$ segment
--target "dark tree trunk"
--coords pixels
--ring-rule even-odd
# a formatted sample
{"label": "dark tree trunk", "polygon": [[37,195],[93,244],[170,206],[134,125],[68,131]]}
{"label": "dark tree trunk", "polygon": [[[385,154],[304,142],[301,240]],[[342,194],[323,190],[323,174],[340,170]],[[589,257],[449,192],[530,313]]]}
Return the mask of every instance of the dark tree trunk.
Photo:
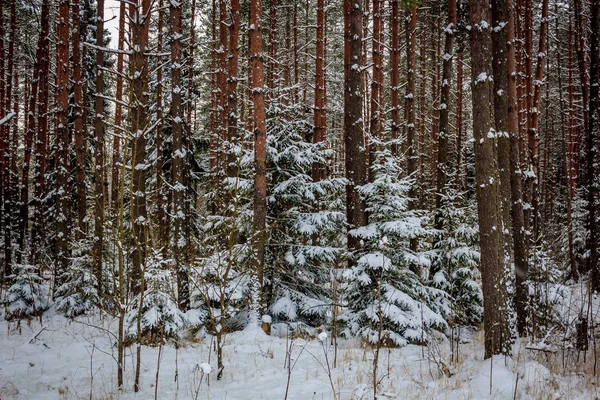
{"label": "dark tree trunk", "polygon": [[180,2],[170,1],[170,16],[171,38],[170,44],[171,52],[171,116],[172,138],[172,179],[173,191],[172,195],[173,201],[173,239],[172,250],[177,273],[178,303],[180,309],[186,312],[189,307],[189,287],[186,260],[181,257],[186,253],[185,248],[186,240],[183,227],[185,217],[184,208],[184,196],[186,189],[184,182],[184,169],[185,150],[183,146],[182,91],[181,82],[182,48],[181,44],[182,30],[182,10]]}
{"label": "dark tree trunk", "polygon": [[435,206],[438,211],[435,215],[435,228],[441,230],[444,226],[439,212],[447,183],[449,167],[448,162],[449,117],[450,113],[449,103],[450,101],[450,92],[453,76],[453,70],[452,66],[454,51],[455,32],[457,20],[456,0],[448,0],[448,25],[444,30],[445,36],[445,40],[443,60],[443,65],[439,117],[440,117],[439,124],[438,146],[436,179],[436,187]]}
{"label": "dark tree trunk", "polygon": [[588,142],[592,144],[588,146],[588,160],[587,164],[588,174],[589,191],[588,200],[589,211],[590,249],[590,263],[592,286],[592,290],[596,291],[600,290],[600,269],[598,263],[598,235],[597,218],[598,184],[597,170],[598,154],[597,143],[600,136],[600,1],[596,0],[592,0],[590,14],[590,30],[591,34],[590,47],[590,72],[589,127]]}
{"label": "dark tree trunk", "polygon": [[[356,190],[356,186],[365,184],[367,180],[367,161],[365,151],[365,144],[362,120],[362,105],[363,97],[361,71],[359,63],[362,53],[362,37],[363,31],[362,22],[363,16],[361,4],[353,0],[344,0],[344,7],[344,128],[346,177],[349,182],[346,188],[346,210],[349,229],[365,226],[367,221],[364,203]],[[348,251],[355,251],[360,249],[360,239],[348,233]]]}
{"label": "dark tree trunk", "polygon": [[132,271],[131,276],[132,290],[134,294],[143,293],[144,289],[142,281],[142,269],[146,262],[147,248],[147,222],[146,187],[146,136],[148,108],[148,59],[146,53],[148,42],[150,17],[150,0],[141,0],[134,4],[130,4],[130,25],[132,41],[132,51],[130,57],[130,67],[133,78],[131,83],[132,87],[130,99],[129,112],[131,131],[134,137],[133,143],[132,160],[131,210],[132,218]]}
{"label": "dark tree trunk", "polygon": [[62,282],[62,276],[68,267],[69,254],[68,254],[70,189],[68,185],[70,160],[69,155],[69,123],[68,110],[69,104],[68,100],[69,92],[69,49],[70,11],[69,0],[61,0],[59,6],[57,37],[57,76],[56,83],[57,87],[56,102],[56,115],[57,121],[56,142],[57,146],[56,159],[56,215],[55,219],[57,232],[55,246],[56,246],[55,283],[57,288]]}
{"label": "dark tree trunk", "polygon": [[492,45],[491,38],[491,27],[481,21],[491,21],[491,12],[488,0],[470,0],[470,23],[472,27],[470,31],[472,75],[473,127],[474,134],[476,187],[478,210],[479,229],[481,248],[481,267],[483,285],[484,305],[485,359],[497,354],[509,352],[510,336],[508,322],[509,301],[506,291],[506,283],[502,281],[507,278],[504,263],[503,241],[501,228],[502,216],[499,175],[495,148],[497,143],[492,125],[493,117],[492,99],[491,58]]}

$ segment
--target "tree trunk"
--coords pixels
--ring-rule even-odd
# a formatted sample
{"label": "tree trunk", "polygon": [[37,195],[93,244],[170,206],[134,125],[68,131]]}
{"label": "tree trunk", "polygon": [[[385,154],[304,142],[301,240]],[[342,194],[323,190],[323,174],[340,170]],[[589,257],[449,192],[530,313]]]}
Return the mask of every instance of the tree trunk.
{"label": "tree trunk", "polygon": [[390,0],[391,11],[390,20],[390,29],[391,33],[390,44],[390,79],[391,113],[392,120],[391,123],[391,138],[394,142],[392,144],[392,154],[398,156],[398,144],[397,142],[400,138],[400,54],[400,32],[399,27],[400,21],[398,0]]}
{"label": "tree trunk", "polygon": [[[36,244],[32,249],[32,264],[36,265],[41,262],[41,254],[44,250],[45,244],[45,205],[43,201],[46,194],[46,181],[45,177],[46,173],[47,154],[48,104],[48,89],[49,85],[45,84],[38,85],[37,122],[37,132],[35,153],[36,157],[35,180],[35,204],[33,225],[32,232],[32,242]],[[41,43],[40,67],[39,80],[49,77],[49,0],[44,0],[42,4],[40,37]]]}
{"label": "tree trunk", "polygon": [[[316,144],[325,140],[326,125],[325,94],[325,29],[325,0],[317,0],[317,16],[316,39],[315,83],[314,100],[314,122],[313,143]],[[315,183],[325,178],[325,166],[320,163],[314,163],[312,167],[312,178]]]}
{"label": "tree trunk", "polygon": [[[235,147],[240,145],[240,136],[238,130],[238,121],[239,117],[238,108],[238,71],[239,49],[240,6],[239,0],[231,0],[231,12],[232,20],[229,26],[229,31],[230,53],[228,63],[228,138],[232,151]],[[238,159],[237,152],[229,151],[228,156],[227,175],[234,178],[238,173]]]}
{"label": "tree trunk", "polygon": [[[557,43],[556,59],[559,96],[559,105],[561,132],[561,151],[562,155],[561,159],[562,165],[562,180],[565,190],[565,197],[566,209],[569,262],[572,278],[577,282],[579,278],[574,252],[572,214],[572,200],[569,186],[570,182],[570,138],[568,138],[566,133],[565,112],[565,100],[563,96],[561,44],[559,25],[559,20],[557,17],[555,27],[555,35]],[[555,2],[555,14],[558,15],[558,4]],[[568,48],[570,53],[571,40],[569,36]],[[569,68],[569,73],[571,76],[572,72]]]}
{"label": "tree trunk", "polygon": [[497,354],[509,352],[510,335],[508,324],[508,297],[504,280],[508,276],[504,266],[503,242],[501,229],[502,215],[499,175],[495,148],[497,143],[492,125],[493,119],[491,92],[492,85],[491,72],[491,26],[484,21],[491,21],[491,12],[488,0],[470,0],[470,29],[472,78],[473,128],[474,136],[476,185],[481,253],[481,269],[483,285],[484,305],[485,359]]}
{"label": "tree trunk", "polygon": [[126,7],[125,2],[120,2],[119,17],[118,51],[120,51],[117,55],[116,96],[114,123],[115,127],[113,142],[112,172],[111,187],[111,208],[113,215],[116,215],[117,202],[120,184],[119,179],[121,151],[121,141],[119,136],[124,132],[123,126],[123,83],[124,55],[122,51],[124,50],[125,26],[125,21]]}
{"label": "tree trunk", "polygon": [[[407,173],[411,178],[416,179],[417,164],[418,160],[417,145],[415,141],[415,137],[416,109],[415,105],[416,87],[416,75],[415,71],[416,67],[417,29],[417,5],[411,3],[408,13],[409,13],[407,53],[407,88],[405,98],[406,126],[407,155],[408,163]],[[416,192],[417,184],[412,184],[409,193],[409,209],[413,210],[416,206],[415,198],[417,194]]]}
{"label": "tree trunk", "polygon": [[538,135],[539,125],[539,119],[541,100],[541,95],[545,65],[548,22],[548,0],[543,0],[542,7],[542,17],[539,38],[539,42],[535,75],[532,85],[534,86],[533,93],[533,97],[529,111],[528,121],[529,169],[534,174],[528,173],[528,202],[531,206],[531,225],[533,229],[533,240],[537,242],[539,234],[539,139]]}
{"label": "tree trunk", "polygon": [[[528,264],[525,239],[522,184],[522,175],[520,165],[519,134],[519,117],[517,93],[517,81],[515,47],[514,9],[511,1],[501,0],[493,4],[493,13],[498,16],[493,25],[498,26],[496,22],[507,22],[504,29],[505,33],[504,37],[496,38],[499,46],[503,46],[506,51],[506,60],[503,73],[506,77],[506,88],[507,96],[504,103],[497,104],[496,113],[506,113],[506,125],[509,138],[509,150],[510,208],[512,235],[512,253],[515,266],[516,282],[516,301],[517,327],[520,334],[524,335],[526,331],[527,300],[528,296],[527,287],[523,286],[527,278]],[[493,79],[496,81],[496,74]]]}
{"label": "tree trunk", "polygon": [[569,72],[568,77],[568,135],[566,160],[567,178],[567,213],[570,220],[568,236],[569,237],[571,269],[574,279],[578,277],[579,273],[574,254],[573,243],[572,208],[572,202],[574,197],[575,181],[574,154],[574,127],[573,104],[573,66],[572,47],[573,41],[572,34],[573,32],[570,15],[569,17],[568,42],[568,68]]}
{"label": "tree trunk", "polygon": [[254,208],[253,237],[254,263],[261,293],[265,287],[263,277],[265,265],[266,229],[266,128],[264,94],[264,78],[262,48],[262,0],[251,0],[250,5],[250,51],[249,58],[252,75],[252,89],[254,112],[254,144],[255,148],[254,161],[255,166],[254,177]]}
{"label": "tree trunk", "polygon": [[133,252],[132,257],[132,271],[131,278],[132,290],[134,294],[143,293],[144,288],[141,282],[142,268],[145,264],[147,252],[147,217],[146,194],[146,136],[148,108],[148,61],[146,53],[148,42],[150,15],[150,0],[139,0],[134,4],[130,4],[129,10],[132,47],[130,58],[130,67],[133,78],[131,83],[132,87],[130,102],[130,121],[131,131],[134,137],[132,156],[132,180],[131,207]]}
{"label": "tree trunk", "polygon": [[[367,161],[365,151],[365,144],[362,117],[362,104],[363,98],[361,72],[361,67],[357,61],[361,60],[362,48],[362,24],[363,14],[361,4],[352,0],[344,0],[344,113],[345,153],[346,177],[349,182],[346,188],[346,209],[349,229],[365,226],[367,221],[364,203],[356,190],[356,186],[362,185],[367,182]],[[348,233],[348,251],[355,251],[360,249],[360,239]]]}
{"label": "tree trunk", "polygon": [[178,303],[180,309],[185,312],[189,307],[189,287],[185,261],[180,258],[185,252],[186,239],[184,233],[183,225],[185,217],[184,208],[184,196],[186,189],[184,182],[184,162],[186,151],[183,146],[182,91],[181,82],[182,48],[181,44],[182,30],[182,8],[180,2],[170,1],[170,16],[171,38],[170,44],[171,52],[171,110],[172,144],[173,224],[173,240],[172,249],[177,273]]}
{"label": "tree trunk", "polygon": [[443,66],[439,118],[440,116],[439,124],[438,147],[437,161],[435,206],[437,211],[435,215],[435,228],[441,230],[443,227],[443,222],[439,212],[447,183],[448,173],[449,168],[448,163],[449,114],[450,90],[453,77],[453,71],[452,67],[454,51],[455,30],[457,21],[456,11],[456,0],[448,0],[448,26],[444,29],[445,37],[445,42],[443,60]]}
{"label": "tree trunk", "polygon": [[382,28],[383,22],[381,13],[382,13],[381,0],[373,0],[373,23],[372,46],[372,62],[373,66],[372,75],[370,99],[370,106],[369,147],[369,172],[368,170],[369,181],[373,182],[375,178],[372,168],[375,162],[377,146],[376,142],[381,139],[381,131],[382,125],[381,116],[383,84],[383,32]]}
{"label": "tree trunk", "polygon": [[455,123],[456,129],[456,165],[455,186],[458,191],[462,191],[466,189],[465,178],[462,173],[463,169],[462,165],[463,159],[462,117],[463,109],[463,47],[462,43],[459,43],[457,54],[457,89],[456,112],[456,119]]}
{"label": "tree trunk", "polygon": [[82,28],[80,17],[81,11],[81,0],[73,0],[72,9],[72,15],[73,31],[72,35],[73,91],[73,101],[74,141],[76,158],[75,169],[75,178],[74,182],[76,195],[77,221],[77,237],[81,239],[87,236],[87,227],[86,212],[87,208],[86,187],[86,161],[84,120],[83,115],[85,111],[83,87],[81,47],[82,48],[81,38],[85,41],[86,33]]}
{"label": "tree trunk", "polygon": [[69,153],[69,118],[68,114],[69,103],[68,99],[69,93],[69,46],[70,12],[69,0],[60,0],[59,7],[57,37],[57,61],[56,70],[57,76],[56,83],[57,87],[56,102],[56,115],[58,126],[56,133],[57,150],[56,155],[56,208],[57,212],[55,218],[57,235],[55,244],[56,248],[55,283],[56,288],[62,283],[62,275],[67,270],[69,256],[68,251],[70,190],[68,184],[70,160]]}
{"label": "tree trunk", "polygon": [[[101,49],[97,49],[96,54],[96,80],[95,84],[96,88],[94,126],[96,142],[95,148],[94,189],[94,230],[93,253],[94,272],[96,276],[98,288],[98,292],[102,294],[102,274],[104,231],[105,196],[104,161],[105,157],[104,142],[104,133],[105,129],[104,118],[104,102],[103,98],[104,88],[104,53]],[[104,47],[104,0],[97,0],[96,37],[96,45],[100,48]]]}
{"label": "tree trunk", "polygon": [[592,144],[588,146],[588,182],[590,183],[588,199],[589,212],[590,242],[590,263],[592,286],[592,290],[596,291],[600,290],[600,269],[598,263],[598,253],[597,249],[598,243],[597,210],[598,195],[597,158],[597,142],[600,137],[600,1],[596,0],[592,0],[590,14],[590,30],[591,34],[590,47],[590,71],[589,128],[588,141]]}
{"label": "tree trunk", "polygon": [[508,46],[512,47],[512,43],[508,45],[508,36],[507,29],[509,14],[509,3],[505,0],[493,0],[492,5],[492,24],[494,28],[492,34],[493,56],[493,70],[494,80],[493,91],[494,111],[496,136],[498,140],[498,165],[500,173],[500,190],[502,210],[502,223],[507,256],[512,257],[511,246],[511,204],[510,197],[511,193],[510,172],[510,140],[508,115],[509,111],[508,86],[509,75],[508,70],[508,57],[507,52],[511,52]]}
{"label": "tree trunk", "polygon": [[[158,231],[158,241],[159,247],[164,258],[168,258],[168,253],[170,248],[169,241],[169,228],[168,207],[167,203],[168,195],[163,172],[165,160],[163,145],[163,129],[164,125],[163,106],[163,62],[159,59],[157,63],[156,110],[156,187],[155,201],[157,213]],[[164,11],[163,0],[159,0],[158,10],[157,35],[157,52],[162,54],[163,50]]]}

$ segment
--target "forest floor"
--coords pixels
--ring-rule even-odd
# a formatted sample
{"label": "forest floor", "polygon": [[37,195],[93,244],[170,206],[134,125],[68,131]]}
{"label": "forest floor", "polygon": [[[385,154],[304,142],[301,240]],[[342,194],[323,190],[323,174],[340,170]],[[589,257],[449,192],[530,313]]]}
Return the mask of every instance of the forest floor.
{"label": "forest floor", "polygon": [[[55,314],[50,310],[41,321],[23,322],[20,334],[15,323],[0,322],[0,399],[155,399],[156,372],[159,365],[157,399],[284,399],[288,389],[287,399],[310,400],[373,399],[372,374],[374,351],[355,340],[339,340],[336,364],[334,369],[334,349],[326,335],[314,338],[287,340],[280,326],[274,325],[273,336],[268,336],[259,329],[228,334],[225,338],[223,377],[216,380],[216,355],[211,350],[210,337],[183,346],[176,350],[173,345],[164,345],[158,362],[159,347],[142,347],[140,391],[133,393],[135,347],[128,348],[125,369],[125,387],[117,391],[114,337],[109,331],[116,326],[117,320],[88,316],[70,320]],[[591,377],[591,351],[585,363],[573,353],[530,350],[523,346],[516,345],[513,358],[498,356],[483,362],[482,333],[477,331],[470,341],[459,346],[459,362],[450,364],[448,340],[441,340],[426,347],[411,345],[398,349],[381,349],[379,366],[379,399],[592,399],[598,396]],[[284,366],[290,347],[292,363],[291,371]]]}

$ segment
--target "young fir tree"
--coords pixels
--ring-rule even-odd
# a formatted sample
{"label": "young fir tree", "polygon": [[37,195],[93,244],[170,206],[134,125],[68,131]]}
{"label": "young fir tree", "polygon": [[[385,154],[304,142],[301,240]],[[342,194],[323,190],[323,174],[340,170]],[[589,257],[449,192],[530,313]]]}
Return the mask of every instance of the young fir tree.
{"label": "young fir tree", "polygon": [[[144,301],[140,303],[139,298],[133,301],[134,305],[126,315],[125,320],[127,327],[126,336],[131,340],[137,340],[141,338],[145,343],[156,344],[165,339],[179,339],[182,331],[188,324],[187,316],[178,308],[177,297],[176,279],[174,270],[159,254],[149,260],[149,264],[144,276],[146,285],[144,295]],[[138,329],[141,329],[141,333],[138,337]],[[139,304],[143,305],[140,311]]]}
{"label": "young fir tree", "polygon": [[412,183],[411,178],[401,178],[400,158],[395,156],[387,148],[380,152],[373,166],[374,181],[358,188],[359,192],[365,199],[369,216],[369,225],[355,229],[349,233],[365,244],[354,266],[344,273],[345,282],[343,290],[349,311],[341,318],[347,322],[349,333],[363,338],[372,343],[382,341],[401,346],[411,343],[422,343],[427,341],[431,328],[442,330],[448,327],[445,318],[449,315],[448,296],[445,291],[425,285],[424,276],[429,267],[429,261],[424,251],[410,249],[411,239],[431,237],[434,232],[426,226],[427,219],[422,211],[409,209],[409,193]]}
{"label": "young fir tree", "polygon": [[10,278],[13,283],[8,290],[5,298],[3,302],[6,308],[6,313],[5,318],[8,320],[16,320],[25,319],[38,316],[48,309],[51,303],[48,288],[36,271],[35,267],[31,265],[20,265],[18,264],[13,267],[14,273]]}
{"label": "young fir tree", "polygon": [[68,317],[73,317],[91,312],[100,304],[101,300],[98,291],[98,286],[97,277],[93,271],[93,266],[91,254],[91,242],[81,240],[79,248],[75,250],[68,269],[64,272],[63,279],[64,283],[57,288],[55,293],[56,301],[56,310]]}
{"label": "young fir tree", "polygon": [[[327,142],[312,143],[306,139],[312,128],[308,121],[302,119],[288,122],[275,117],[268,121],[269,178],[270,188],[268,215],[272,221],[268,246],[268,258],[273,269],[267,276],[272,291],[269,310],[276,320],[297,321],[314,326],[326,322],[331,300],[331,271],[339,259],[343,243],[343,224],[345,219],[341,202],[345,186],[345,179],[335,178],[325,178],[315,181],[312,176],[313,165],[327,165],[333,153],[327,147]],[[282,110],[293,114],[297,107],[280,105]]]}
{"label": "young fir tree", "polygon": [[482,322],[483,316],[483,297],[480,284],[481,278],[479,268],[480,257],[478,239],[479,235],[475,209],[472,201],[466,203],[463,194],[447,187],[442,197],[438,214],[440,219],[442,229],[437,232],[438,239],[435,243],[434,254],[435,274],[432,278],[432,286],[445,291],[451,300],[448,321],[451,327],[460,326],[476,326]]}

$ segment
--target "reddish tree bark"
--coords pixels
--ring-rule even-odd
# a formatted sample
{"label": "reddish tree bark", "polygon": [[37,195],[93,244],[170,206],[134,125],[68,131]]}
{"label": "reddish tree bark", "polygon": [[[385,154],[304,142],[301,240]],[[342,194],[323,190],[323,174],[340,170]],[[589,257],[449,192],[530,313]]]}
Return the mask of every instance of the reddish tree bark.
{"label": "reddish tree bark", "polygon": [[254,155],[254,207],[253,234],[253,246],[255,261],[255,266],[259,284],[261,288],[261,294],[264,287],[264,279],[266,236],[266,125],[264,95],[264,77],[262,53],[262,0],[250,0],[250,52],[249,57],[252,76],[252,84],[254,132],[254,144],[255,148]]}
{"label": "reddish tree bark", "polygon": [[73,120],[74,130],[73,134],[76,158],[75,167],[75,176],[74,183],[76,195],[77,221],[77,237],[82,238],[86,236],[87,232],[87,228],[86,211],[87,207],[86,188],[86,154],[84,122],[83,115],[85,111],[84,102],[81,48],[82,47],[81,38],[85,41],[86,33],[82,28],[80,19],[81,7],[81,0],[73,0],[72,7],[72,23],[73,27],[72,40],[72,60],[73,68],[72,72],[73,86]]}
{"label": "reddish tree bark", "polygon": [[[239,146],[238,120],[239,116],[238,111],[238,71],[239,49],[240,6],[239,0],[231,0],[231,22],[229,26],[229,32],[230,52],[228,62],[228,76],[227,80],[228,84],[228,129],[227,138],[231,146]],[[238,160],[237,153],[233,151],[229,151],[228,156],[227,175],[231,177],[236,176],[238,172]]]}
{"label": "reddish tree bark", "polygon": [[391,13],[390,16],[390,32],[391,36],[390,41],[390,86],[391,108],[391,137],[394,142],[392,145],[392,151],[393,155],[398,155],[398,145],[396,142],[400,136],[400,88],[399,84],[400,76],[400,32],[399,27],[400,21],[398,0],[390,0]]}
{"label": "reddish tree bark", "polygon": [[96,276],[98,288],[98,292],[102,294],[102,274],[104,231],[105,203],[105,187],[104,166],[105,162],[104,133],[105,129],[104,116],[104,102],[103,98],[104,90],[104,51],[100,49],[104,47],[104,0],[97,0],[96,19],[96,46],[98,46],[96,53],[95,109],[94,122],[95,138],[96,140],[94,153],[95,157],[94,180],[94,230],[93,253],[94,272]]}
{"label": "reddish tree bark", "polygon": [[484,302],[485,359],[497,354],[509,352],[510,334],[508,320],[509,303],[506,285],[503,281],[506,277],[501,226],[502,220],[500,196],[500,184],[495,147],[497,143],[494,136],[488,134],[492,132],[493,112],[491,94],[492,83],[491,74],[491,53],[492,49],[490,25],[484,21],[491,21],[491,12],[488,0],[470,0],[470,30],[472,78],[473,128],[475,143],[475,166],[479,229],[481,248],[481,270],[482,274]]}
{"label": "reddish tree bark", "polygon": [[456,175],[455,177],[456,181],[455,185],[457,190],[461,191],[466,189],[465,181],[465,177],[463,173],[463,143],[462,132],[463,96],[463,46],[460,42],[457,52],[457,89],[456,112],[456,119],[455,123],[456,129]]}
{"label": "reddish tree bark", "polygon": [[[314,100],[314,120],[313,143],[317,144],[325,140],[326,128],[325,90],[326,81],[325,76],[325,0],[317,0],[317,16],[316,39],[315,83]],[[325,177],[325,166],[321,163],[314,163],[312,167],[312,178],[314,182],[319,181]]]}
{"label": "reddish tree bark", "polygon": [[[418,155],[415,139],[416,109],[415,105],[416,87],[416,53],[417,43],[416,39],[417,19],[417,5],[411,3],[409,10],[408,36],[407,53],[407,87],[405,97],[406,127],[407,154],[408,164],[407,172],[409,176],[416,178],[415,174],[417,170]],[[415,199],[417,185],[413,184],[409,192],[410,201],[409,202],[409,209],[413,209],[416,205]]]}
{"label": "reddish tree bark", "polygon": [[382,107],[383,91],[383,37],[382,0],[373,0],[373,23],[372,46],[372,62],[373,66],[372,75],[370,99],[369,154],[369,172],[368,170],[369,181],[374,181],[374,175],[371,168],[374,164],[377,150],[376,142],[381,139],[382,121],[381,111]]}
{"label": "reddish tree bark", "polygon": [[[46,173],[47,154],[48,104],[48,84],[38,84],[37,123],[37,133],[35,151],[36,158],[35,179],[35,202],[34,217],[32,231],[32,242],[37,244],[32,249],[32,264],[35,265],[40,261],[40,254],[44,248],[45,244],[45,205],[43,201],[46,194],[46,181],[45,177]],[[49,71],[49,0],[44,0],[42,4],[41,20],[41,30],[40,34],[42,43],[41,45],[42,49],[40,56],[40,67],[39,78],[48,77]]]}
{"label": "reddish tree bark", "polygon": [[[364,203],[356,190],[356,186],[362,185],[367,182],[367,161],[365,151],[365,143],[362,119],[362,103],[363,97],[361,71],[358,61],[362,54],[363,14],[361,4],[353,0],[344,0],[344,126],[346,178],[350,181],[346,188],[346,203],[347,221],[350,229],[367,225],[367,220]],[[353,252],[360,249],[360,239],[348,233],[348,249]]]}

